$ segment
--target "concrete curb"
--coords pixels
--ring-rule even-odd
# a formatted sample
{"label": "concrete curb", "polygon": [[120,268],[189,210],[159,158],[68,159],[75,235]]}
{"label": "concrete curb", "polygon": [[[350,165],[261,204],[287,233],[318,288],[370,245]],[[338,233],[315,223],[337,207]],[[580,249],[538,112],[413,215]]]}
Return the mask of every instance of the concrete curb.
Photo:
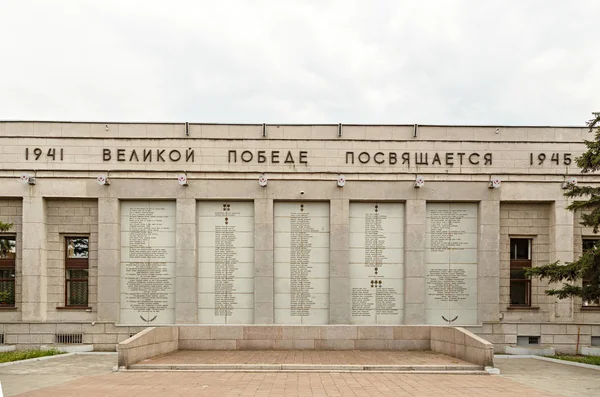
{"label": "concrete curb", "polygon": [[401,370],[379,371],[370,371],[346,369],[333,370],[325,369],[313,369],[309,370],[305,369],[235,369],[189,369],[184,371],[177,369],[131,369],[119,368],[119,372],[203,372],[232,372],[253,373],[257,372],[298,373],[375,373],[398,374],[409,374],[454,375],[490,375],[487,371],[482,370],[464,371],[433,371],[421,370],[409,371]]}
{"label": "concrete curb", "polygon": [[374,364],[354,365],[350,364],[346,365],[311,364],[135,364],[130,367],[132,369],[152,369],[161,370],[165,369],[180,370],[184,371],[189,370],[221,369],[225,370],[248,369],[279,370],[285,369],[294,370],[350,370],[373,371],[402,370],[406,371],[419,370],[435,371],[442,370],[450,371],[471,370],[482,370],[481,366],[473,365],[380,365]]}
{"label": "concrete curb", "polygon": [[600,370],[600,366],[582,363],[575,362],[564,360],[556,359],[548,357],[533,355],[495,355],[494,358],[503,359],[515,359],[528,358],[560,364],[574,366],[579,367],[596,370]]}
{"label": "concrete curb", "polygon": [[[344,365],[336,364],[332,365],[322,364],[134,364],[126,371],[147,372],[256,372],[301,372],[309,373],[316,372],[327,373],[350,372],[374,373],[441,374],[488,374],[489,372],[481,367],[476,365],[356,365]],[[118,370],[123,372],[123,367]]]}

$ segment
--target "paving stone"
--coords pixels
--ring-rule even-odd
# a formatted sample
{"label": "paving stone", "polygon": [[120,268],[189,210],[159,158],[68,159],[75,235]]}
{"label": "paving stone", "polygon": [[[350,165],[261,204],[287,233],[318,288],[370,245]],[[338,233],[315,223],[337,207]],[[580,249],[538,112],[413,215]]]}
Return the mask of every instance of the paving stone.
{"label": "paving stone", "polygon": [[[119,397],[140,396],[148,397],[163,396],[217,396],[221,397],[238,396],[248,397],[301,396],[396,396],[537,397],[593,397],[600,395],[599,371],[529,359],[495,359],[502,372],[501,376],[481,375],[410,374],[378,373],[301,373],[245,372],[126,372],[111,373],[111,368],[116,362],[116,355],[74,355],[0,367],[0,376],[5,396],[41,397],[54,396],[67,397],[84,396],[88,397],[111,396]],[[289,361],[330,362],[343,358],[364,361],[376,352],[336,352],[314,351],[295,352],[283,351],[259,352],[221,352],[212,352],[214,361],[221,354],[221,361],[240,362],[243,356],[248,361]],[[376,360],[381,362],[381,356]]]}

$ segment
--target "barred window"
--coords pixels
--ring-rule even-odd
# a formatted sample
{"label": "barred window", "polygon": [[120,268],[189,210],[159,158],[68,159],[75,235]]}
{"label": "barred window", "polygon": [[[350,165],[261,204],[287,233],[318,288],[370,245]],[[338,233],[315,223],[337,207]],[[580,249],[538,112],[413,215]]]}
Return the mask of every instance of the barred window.
{"label": "barred window", "polygon": [[14,235],[2,235],[0,238],[0,306],[15,306],[15,288],[16,238]]}
{"label": "barred window", "polygon": [[510,306],[531,306],[531,282],[530,278],[525,276],[525,270],[532,267],[532,239],[522,238],[510,238]]}
{"label": "barred window", "polygon": [[89,237],[65,237],[65,296],[66,306],[75,306],[88,307],[88,280],[89,258]]}
{"label": "barred window", "polygon": [[[596,238],[584,238],[582,241],[582,248],[584,252],[588,250],[600,247],[600,239]],[[582,284],[583,288],[589,287],[593,288],[597,288],[598,284],[600,280],[596,279],[594,281],[592,271],[583,277]],[[589,307],[587,306],[595,307],[600,306],[600,297],[596,298],[598,299],[585,300],[582,302],[583,306]]]}

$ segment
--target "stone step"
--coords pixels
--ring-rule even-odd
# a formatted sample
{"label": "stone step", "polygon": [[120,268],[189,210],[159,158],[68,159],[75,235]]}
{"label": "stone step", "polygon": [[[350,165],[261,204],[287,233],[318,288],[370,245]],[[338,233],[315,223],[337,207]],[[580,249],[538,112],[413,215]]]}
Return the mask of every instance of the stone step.
{"label": "stone step", "polygon": [[482,367],[475,365],[355,365],[301,364],[135,364],[130,367],[129,371],[211,371],[234,372],[373,372],[416,373],[422,374],[427,373],[488,374]]}

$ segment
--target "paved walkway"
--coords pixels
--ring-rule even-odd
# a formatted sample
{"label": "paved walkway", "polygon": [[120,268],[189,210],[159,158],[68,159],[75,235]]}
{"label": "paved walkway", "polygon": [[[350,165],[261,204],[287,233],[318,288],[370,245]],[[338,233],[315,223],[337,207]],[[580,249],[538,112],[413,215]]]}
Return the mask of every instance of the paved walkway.
{"label": "paved walkway", "polygon": [[306,364],[329,365],[455,365],[471,365],[468,362],[446,355],[429,351],[318,351],[314,350],[260,351],[190,351],[182,350],[142,361],[140,364]]}
{"label": "paved walkway", "polygon": [[537,389],[550,391],[558,393],[563,396],[572,397],[600,397],[600,370],[589,369],[533,359],[527,358],[519,358],[501,359],[495,358],[495,366],[500,369],[502,376]]}
{"label": "paved walkway", "polygon": [[529,397],[558,396],[544,391],[537,391],[501,377],[484,375],[408,375],[386,374],[328,373],[309,374],[305,373],[255,373],[157,372],[155,373],[117,373],[81,378],[63,385],[29,392],[21,395],[31,397],[54,396],[67,397],[84,396],[88,397],[111,396],[119,397],[142,396],[147,397],[170,396],[266,397],[327,396],[343,397],[350,396],[443,396],[494,397],[525,396]]}
{"label": "paved walkway", "polygon": [[117,362],[117,353],[112,354],[89,354],[58,356],[38,361],[28,361],[0,367],[0,381],[5,396],[11,396],[28,391],[62,384],[83,377],[110,373]]}
{"label": "paved walkway", "polygon": [[449,397],[458,396],[488,397],[505,396],[549,397],[568,396],[595,397],[600,396],[600,371],[561,365],[526,359],[498,359],[498,365],[505,374],[500,376],[478,375],[441,375],[350,373],[311,373],[149,372],[110,372],[116,361],[116,355],[76,355],[29,363],[0,367],[0,379],[6,396],[16,395],[33,397],[52,396],[68,397],[83,396],[89,397],[110,396],[122,397],[139,396],[216,396],[220,397],[241,396],[248,397],[299,396],[437,396]]}

